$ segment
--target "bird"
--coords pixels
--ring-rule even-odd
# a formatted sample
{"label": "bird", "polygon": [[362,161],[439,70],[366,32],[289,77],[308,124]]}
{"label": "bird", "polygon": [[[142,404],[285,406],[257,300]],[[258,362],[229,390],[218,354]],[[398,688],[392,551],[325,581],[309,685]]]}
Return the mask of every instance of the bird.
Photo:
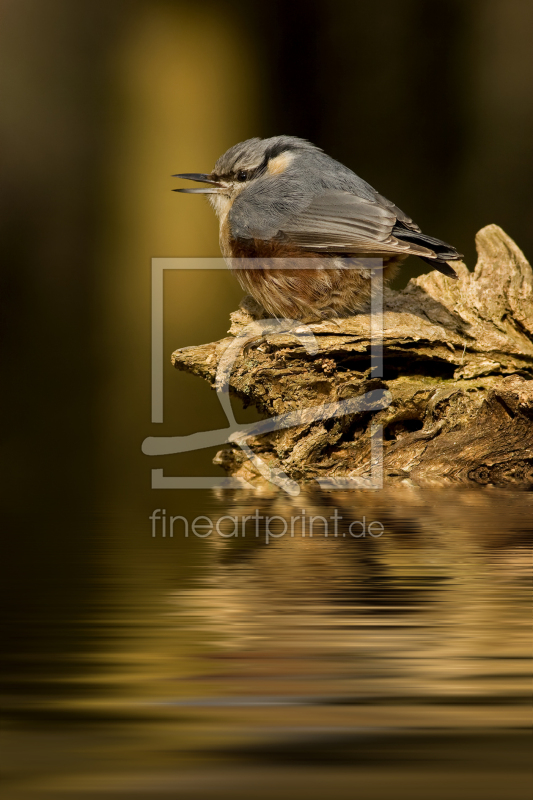
{"label": "bird", "polygon": [[211,173],[184,173],[171,176],[207,184],[201,188],[177,188],[176,192],[206,195],[218,217],[221,254],[243,287],[266,312],[276,318],[315,322],[354,315],[369,305],[373,291],[372,270],[367,267],[368,259],[378,259],[384,281],[388,283],[408,256],[416,255],[450,278],[458,277],[448,262],[461,259],[462,255],[452,245],[423,233],[411,218],[352,171],[307,140],[293,136],[282,135],[268,138],[252,138],[232,146],[216,162]]}

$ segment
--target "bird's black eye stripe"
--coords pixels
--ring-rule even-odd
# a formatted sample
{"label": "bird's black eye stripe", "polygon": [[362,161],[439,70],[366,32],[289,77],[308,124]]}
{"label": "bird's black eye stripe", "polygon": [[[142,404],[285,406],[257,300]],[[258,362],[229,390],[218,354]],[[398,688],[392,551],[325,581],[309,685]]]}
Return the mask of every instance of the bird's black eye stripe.
{"label": "bird's black eye stripe", "polygon": [[294,151],[296,148],[283,142],[279,142],[270,146],[266,153],[266,158],[267,162],[270,160],[275,158],[283,153],[288,152]]}
{"label": "bird's black eye stripe", "polygon": [[265,173],[268,165],[269,156],[266,154],[261,164],[254,168],[246,170],[240,170],[235,174],[235,179],[239,182],[243,182],[252,180],[260,176]]}

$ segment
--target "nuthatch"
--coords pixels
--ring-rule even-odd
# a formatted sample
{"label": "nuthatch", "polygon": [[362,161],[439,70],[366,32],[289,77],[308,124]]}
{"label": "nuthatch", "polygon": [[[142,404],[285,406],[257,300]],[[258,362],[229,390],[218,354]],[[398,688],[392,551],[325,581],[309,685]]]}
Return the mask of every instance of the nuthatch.
{"label": "nuthatch", "polygon": [[[279,136],[266,139],[253,138],[233,146],[219,158],[210,174],[183,174],[172,176],[207,183],[207,188],[177,189],[173,191],[207,195],[219,218],[222,255],[244,288],[272,315],[307,321],[350,315],[367,304],[371,294],[370,269],[353,269],[359,259],[382,258],[384,280],[390,280],[401,263],[411,254],[417,255],[446,275],[456,278],[456,272],[446,263],[462,257],[453,246],[424,234],[408,216],[349,169],[306,140],[290,136]],[[251,262],[240,259],[254,259],[255,268],[248,268]]]}

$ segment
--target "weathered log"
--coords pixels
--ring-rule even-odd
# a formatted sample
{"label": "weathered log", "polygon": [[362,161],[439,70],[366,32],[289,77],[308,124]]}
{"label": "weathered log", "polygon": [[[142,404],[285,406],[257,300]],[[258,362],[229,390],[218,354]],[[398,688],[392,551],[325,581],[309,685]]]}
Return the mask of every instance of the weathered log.
{"label": "weathered log", "polygon": [[[308,326],[316,337],[319,352],[312,356],[292,334],[266,335],[260,344],[244,351],[234,363],[229,390],[268,417],[353,397],[375,389],[388,389],[393,399],[387,408],[318,421],[248,439],[249,446],[270,466],[303,483],[318,478],[367,476],[370,469],[370,423],[384,427],[383,473],[385,481],[407,480],[419,486],[461,482],[529,489],[533,486],[533,276],[531,267],[517,245],[498,227],[490,224],[477,234],[478,263],[472,274],[461,261],[453,264],[459,276],[457,282],[435,271],[410,281],[402,292],[385,291],[383,321],[383,378],[373,378],[370,360],[370,313],[360,313],[348,318]],[[175,367],[197,374],[214,383],[217,367],[226,348],[244,328],[264,313],[249,296],[232,315],[231,337],[205,345],[178,350],[171,356]],[[230,475],[242,477],[254,485],[264,481],[236,444],[219,452],[215,459]]]}

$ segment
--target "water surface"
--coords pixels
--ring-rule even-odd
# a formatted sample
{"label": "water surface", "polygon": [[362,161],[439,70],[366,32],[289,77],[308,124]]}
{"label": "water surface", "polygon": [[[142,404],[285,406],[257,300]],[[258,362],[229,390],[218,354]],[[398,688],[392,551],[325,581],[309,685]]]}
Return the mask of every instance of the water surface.
{"label": "water surface", "polygon": [[[42,618],[47,657],[18,641],[10,668],[10,710],[6,738],[8,797],[179,797],[204,798],[263,797],[440,797],[520,798],[530,796],[531,648],[531,546],[533,495],[490,490],[423,490],[403,484],[380,492],[304,493],[295,500],[280,494],[198,493],[185,508],[165,496],[167,527],[135,514],[88,514],[83,530],[90,543],[90,587],[84,604],[74,603]],[[58,559],[53,580],[64,580],[65,563]],[[17,626],[27,630],[29,612],[21,611]],[[181,515],[170,537],[168,521],[172,514]]]}

